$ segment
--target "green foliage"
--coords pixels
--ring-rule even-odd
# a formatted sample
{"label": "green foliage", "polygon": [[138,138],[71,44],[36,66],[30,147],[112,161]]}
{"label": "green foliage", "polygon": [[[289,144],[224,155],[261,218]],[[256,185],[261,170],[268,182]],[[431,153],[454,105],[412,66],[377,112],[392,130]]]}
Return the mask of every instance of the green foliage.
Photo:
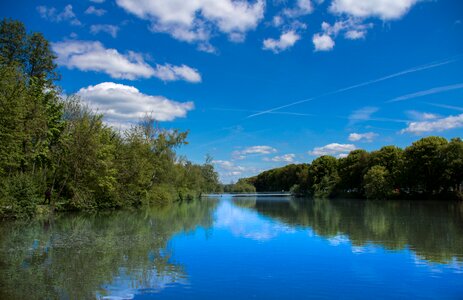
{"label": "green foliage", "polygon": [[156,121],[148,115],[127,131],[119,132],[104,124],[103,115],[94,112],[77,97],[60,98],[60,89],[53,84],[58,76],[49,42],[39,33],[27,34],[23,24],[17,21],[1,20],[0,25],[0,177],[2,183],[0,193],[0,216],[15,217],[34,214],[38,202],[43,199],[52,210],[81,210],[114,209],[151,203],[168,203],[177,200],[190,200],[197,197],[203,192],[213,192],[219,189],[218,176],[213,167],[211,157],[202,166],[177,157],[175,150],[186,143],[187,133],[176,130],[162,129]]}
{"label": "green foliage", "polygon": [[390,178],[388,170],[384,167],[379,165],[375,165],[365,174],[364,179],[364,184],[365,194],[368,199],[376,199],[383,200],[387,199],[391,196],[392,192],[392,185],[389,179]]}
{"label": "green foliage", "polygon": [[41,198],[39,187],[35,179],[29,174],[20,173],[4,179],[1,184],[0,189],[0,215],[4,215],[13,216],[19,218],[26,217],[30,217],[34,215]]}
{"label": "green foliage", "polygon": [[409,199],[462,199],[463,175],[463,141],[459,138],[452,139],[449,143],[445,138],[432,136],[420,139],[404,150],[395,146],[386,146],[370,153],[364,150],[353,150],[347,157],[338,159],[330,156],[323,156],[316,159],[310,164],[289,165],[284,167],[266,171],[256,176],[246,179],[251,183],[261,192],[267,191],[290,190],[293,195],[300,196],[308,195],[319,198],[342,196],[347,197],[378,199],[402,198]]}
{"label": "green foliage", "polygon": [[256,189],[248,180],[244,179],[239,179],[235,184],[225,185],[224,184],[223,191],[226,193],[255,193]]}

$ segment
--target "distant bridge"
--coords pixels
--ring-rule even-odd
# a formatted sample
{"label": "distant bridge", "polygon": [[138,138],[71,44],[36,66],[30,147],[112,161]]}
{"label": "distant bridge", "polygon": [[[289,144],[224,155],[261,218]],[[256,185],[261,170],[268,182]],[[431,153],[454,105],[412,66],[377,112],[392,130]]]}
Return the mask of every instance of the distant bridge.
{"label": "distant bridge", "polygon": [[210,194],[205,194],[201,196],[206,197],[215,197],[219,196],[228,195],[235,197],[251,197],[255,196],[264,197],[284,197],[291,196],[292,194],[288,192],[263,192],[261,193],[230,193]]}

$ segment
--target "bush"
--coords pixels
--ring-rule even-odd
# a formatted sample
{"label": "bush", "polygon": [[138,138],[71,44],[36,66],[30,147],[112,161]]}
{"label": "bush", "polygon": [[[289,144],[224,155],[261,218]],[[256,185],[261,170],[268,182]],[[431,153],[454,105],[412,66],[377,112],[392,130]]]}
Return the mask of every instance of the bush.
{"label": "bush", "polygon": [[42,194],[40,191],[39,186],[31,175],[21,173],[4,179],[0,187],[0,216],[16,218],[27,217],[32,217],[36,212],[36,208],[42,198]]}

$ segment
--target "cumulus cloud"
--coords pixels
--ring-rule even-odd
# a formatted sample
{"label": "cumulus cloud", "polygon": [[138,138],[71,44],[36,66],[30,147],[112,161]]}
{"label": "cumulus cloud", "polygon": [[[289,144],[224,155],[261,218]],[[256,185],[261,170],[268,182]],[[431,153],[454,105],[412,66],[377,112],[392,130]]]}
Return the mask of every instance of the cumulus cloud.
{"label": "cumulus cloud", "polygon": [[89,71],[104,72],[113,78],[122,79],[134,80],[138,78],[145,78],[156,77],[165,81],[184,80],[191,82],[197,82],[201,81],[201,77],[198,71],[185,65],[179,66],[173,66],[169,64],[163,65],[158,65],[154,68],[145,62],[141,54],[130,51],[126,54],[121,54],[115,49],[107,49],[99,41],[82,41],[74,40],[55,43],[52,46],[58,57],[57,63],[71,69],[76,68],[83,71]]}
{"label": "cumulus cloud", "polygon": [[281,162],[286,162],[291,163],[289,162],[294,162],[295,156],[295,154],[289,153],[291,154],[287,154],[279,156],[275,156],[271,158],[264,158],[264,161]]}
{"label": "cumulus cloud", "polygon": [[279,39],[265,39],[263,43],[263,49],[265,50],[269,50],[275,53],[278,53],[292,47],[300,38],[300,36],[293,30],[292,30],[282,33]]}
{"label": "cumulus cloud", "polygon": [[361,0],[333,0],[330,6],[329,10],[336,14],[345,14],[356,17],[364,18],[373,17],[377,17],[383,20],[388,20],[399,19],[405,15],[419,0],[367,0],[369,1]]}
{"label": "cumulus cloud", "polygon": [[46,19],[50,21],[58,23],[61,22],[66,21],[73,25],[79,26],[82,25],[80,21],[77,18],[74,12],[73,11],[73,7],[69,4],[64,7],[63,11],[59,12],[57,10],[55,7],[39,6],[38,5],[37,10],[42,18]]}
{"label": "cumulus cloud", "polygon": [[265,0],[258,0],[251,3],[245,0],[236,1],[230,0],[198,0],[194,1],[172,0],[159,0],[155,1],[147,0],[116,0],[117,5],[121,7],[128,12],[140,18],[151,22],[151,29],[156,32],[162,32],[167,33],[176,39],[188,42],[199,42],[200,45],[208,42],[215,30],[229,35],[233,41],[242,40],[248,31],[256,28],[261,19],[263,19],[265,4]]}
{"label": "cumulus cloud", "polygon": [[358,141],[364,140],[368,142],[371,142],[374,138],[378,136],[379,135],[373,132],[368,132],[366,133],[353,133],[349,134],[348,140],[353,142]]}
{"label": "cumulus cloud", "polygon": [[333,143],[320,147],[316,147],[311,151],[309,151],[309,154],[315,156],[332,155],[345,154],[356,149],[356,146],[352,144],[346,144]]}
{"label": "cumulus cloud", "polygon": [[119,30],[119,27],[114,25],[104,24],[94,24],[96,25],[91,25],[90,30],[91,33],[93,34],[97,34],[101,32],[104,32],[110,35],[114,38],[116,38]]}
{"label": "cumulus cloud", "polygon": [[106,10],[102,9],[98,9],[93,6],[89,6],[85,12],[85,14],[92,14],[97,16],[101,16],[105,14],[106,12]]}
{"label": "cumulus cloud", "polygon": [[366,36],[368,29],[373,27],[373,23],[363,23],[363,20],[356,18],[350,17],[344,20],[337,21],[332,25],[327,22],[322,22],[321,27],[323,32],[314,35],[313,42],[315,46],[316,51],[323,51],[331,50],[335,44],[334,40],[339,34],[343,33],[345,39],[353,40],[362,39]]}
{"label": "cumulus cloud", "polygon": [[427,121],[423,121],[411,122],[408,125],[405,129],[401,130],[401,133],[405,133],[422,134],[432,132],[439,132],[452,129],[459,128],[463,128],[463,114],[454,116],[450,116],[443,118],[435,119]]}
{"label": "cumulus cloud", "polygon": [[326,34],[314,34],[312,40],[315,47],[315,51],[329,51],[333,49],[335,44],[334,40],[328,35]]}
{"label": "cumulus cloud", "polygon": [[156,70],[155,68],[154,76],[165,81],[185,80],[186,81],[196,83],[201,82],[202,79],[201,76],[197,70],[185,65],[178,66],[174,66],[169,64],[163,65],[157,65]]}
{"label": "cumulus cloud", "polygon": [[159,121],[171,121],[177,118],[181,118],[186,116],[188,111],[194,109],[194,102],[177,102],[166,98],[162,96],[154,96],[141,93],[136,87],[110,82],[105,82],[95,85],[80,89],[77,93],[91,108],[100,112],[104,113],[107,122],[111,124],[120,125],[128,124],[136,122],[147,113],[155,119]]}

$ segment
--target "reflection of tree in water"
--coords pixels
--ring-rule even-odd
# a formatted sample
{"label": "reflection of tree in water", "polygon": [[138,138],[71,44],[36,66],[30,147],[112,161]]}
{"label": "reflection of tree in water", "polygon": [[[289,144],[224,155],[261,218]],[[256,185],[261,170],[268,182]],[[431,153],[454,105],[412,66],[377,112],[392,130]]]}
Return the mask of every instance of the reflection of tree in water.
{"label": "reflection of tree in water", "polygon": [[91,215],[61,215],[56,217],[53,222],[33,221],[27,224],[21,223],[8,223],[0,225],[0,299],[53,299],[57,298],[86,299],[94,298],[96,292],[102,296],[106,293],[102,286],[109,284],[122,272],[130,279],[132,287],[156,288],[165,283],[182,281],[186,276],[181,266],[171,261],[167,245],[168,240],[178,232],[194,230],[197,226],[210,227],[213,220],[212,213],[216,205],[216,201],[194,201],[189,203],[137,211],[121,211]]}
{"label": "reflection of tree in water", "polygon": [[[254,209],[263,214],[279,220],[289,225],[306,226],[310,227],[318,234],[325,237],[331,237],[341,234],[348,235],[353,245],[360,246],[370,243],[382,245],[387,249],[397,250],[408,247],[421,257],[431,262],[448,262],[455,258],[459,261],[463,261],[463,203],[448,202],[448,203],[393,201],[312,200],[293,199],[287,202],[281,201],[269,201],[261,200],[255,201]],[[238,203],[236,204],[245,208],[251,206]]]}

